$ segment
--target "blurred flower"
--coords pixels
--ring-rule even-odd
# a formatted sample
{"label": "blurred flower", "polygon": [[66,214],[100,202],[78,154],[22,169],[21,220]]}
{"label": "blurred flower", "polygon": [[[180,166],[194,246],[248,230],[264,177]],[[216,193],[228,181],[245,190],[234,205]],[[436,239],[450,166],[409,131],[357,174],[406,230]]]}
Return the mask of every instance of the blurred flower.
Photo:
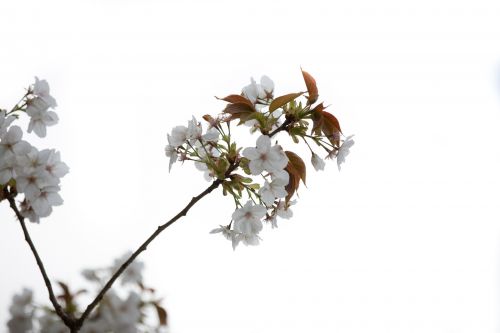
{"label": "blurred flower", "polygon": [[346,138],[343,143],[338,150],[337,155],[337,163],[339,171],[341,170],[341,164],[345,162],[346,155],[347,157],[350,152],[350,148],[354,145],[355,141],[351,138],[355,135],[351,135]]}
{"label": "blurred flower", "polygon": [[324,170],[325,164],[324,160],[316,154],[314,153],[312,153],[311,162],[316,171],[323,170]]}
{"label": "blurred flower", "polygon": [[57,106],[56,100],[50,94],[50,88],[48,82],[45,80],[40,80],[35,75],[35,82],[33,88],[33,94],[37,96],[43,100],[49,107],[53,107],[53,108]]}

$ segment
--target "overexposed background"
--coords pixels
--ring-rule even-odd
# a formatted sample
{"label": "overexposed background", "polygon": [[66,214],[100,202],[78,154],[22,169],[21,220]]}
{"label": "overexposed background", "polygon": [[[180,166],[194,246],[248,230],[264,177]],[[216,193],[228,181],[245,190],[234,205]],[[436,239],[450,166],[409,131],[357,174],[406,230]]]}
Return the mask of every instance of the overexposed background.
{"label": "overexposed background", "polygon": [[[356,143],[341,173],[331,161],[324,172],[309,172],[307,190],[303,187],[291,221],[282,221],[278,230],[265,229],[261,246],[235,250],[222,237],[207,234],[210,230],[229,221],[234,205],[218,191],[207,197],[157,239],[141,258],[146,263],[145,280],[164,296],[173,333],[358,332],[500,332],[500,173],[500,3],[496,1],[260,1],[48,1],[3,1],[0,5],[0,107],[10,108],[36,76],[47,79],[58,102],[59,126],[49,128],[47,140],[28,138],[42,147],[57,147],[72,171],[62,180],[64,205],[56,209],[50,218],[29,227],[51,277],[81,286],[80,269],[110,264],[120,254],[139,245],[158,225],[166,221],[208,185],[192,165],[174,165],[171,175],[163,151],[169,130],[195,116],[219,112],[225,105],[213,97],[238,92],[253,77],[267,74],[275,81],[277,94],[304,90],[300,66],[316,77],[321,97],[340,120],[345,134],[355,134]],[[0,331],[4,331],[11,296],[24,286],[34,288],[38,301],[48,303],[43,281],[12,213],[4,202],[0,206]]]}

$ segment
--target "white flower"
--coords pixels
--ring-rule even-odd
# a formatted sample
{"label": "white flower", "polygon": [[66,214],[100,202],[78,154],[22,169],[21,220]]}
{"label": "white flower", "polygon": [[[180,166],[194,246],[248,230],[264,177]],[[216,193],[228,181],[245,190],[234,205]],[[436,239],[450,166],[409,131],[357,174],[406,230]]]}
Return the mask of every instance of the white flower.
{"label": "white flower", "polygon": [[354,145],[355,141],[351,138],[355,135],[351,135],[346,138],[343,143],[338,150],[337,155],[337,163],[339,171],[341,170],[341,164],[345,162],[346,155],[347,156],[350,152],[350,148]]}
{"label": "white flower", "polygon": [[20,212],[22,216],[29,219],[30,222],[34,223],[38,223],[40,222],[40,218],[35,212],[32,208],[27,200],[25,200],[20,203],[21,210]]}
{"label": "white flower", "polygon": [[33,294],[32,290],[25,288],[24,288],[21,294],[17,294],[13,296],[12,304],[9,309],[10,314],[14,317],[18,317],[25,316],[29,311],[30,310],[26,308],[31,304]]}
{"label": "white flower", "polygon": [[314,153],[312,153],[311,162],[316,171],[323,170],[324,170],[325,164],[324,160],[316,154]]}
{"label": "white flower", "polygon": [[288,179],[276,178],[269,183],[266,179],[264,186],[260,188],[259,193],[263,202],[268,206],[272,205],[276,198],[282,198],[286,197],[287,193],[285,187],[288,183]]}
{"label": "white flower", "polygon": [[30,100],[26,109],[26,113],[30,116],[30,120],[27,132],[30,133],[34,131],[36,135],[42,138],[46,136],[46,127],[51,126],[57,124],[58,120],[59,120],[57,114],[53,111],[48,111],[49,106],[43,99],[39,98],[35,98]]}
{"label": "white flower", "polygon": [[267,210],[264,206],[258,205],[253,205],[251,201],[248,201],[242,208],[236,209],[232,216],[233,222],[234,220],[233,229],[237,232],[243,234],[247,236],[252,237],[258,234],[263,228],[261,220],[265,215]]}
{"label": "white flower", "polygon": [[9,180],[16,177],[16,173],[15,170],[18,166],[17,162],[16,157],[15,155],[12,155],[8,156],[2,156],[0,159],[0,184],[5,184],[9,182]]}
{"label": "white flower", "polygon": [[60,205],[64,202],[58,192],[60,190],[59,186],[47,186],[40,189],[39,193],[33,198],[29,198],[29,204],[35,212],[37,216],[41,217],[45,217],[49,216],[52,211],[52,206],[56,206]]}
{"label": "white flower", "polygon": [[217,142],[219,139],[219,131],[215,128],[213,127],[207,130],[207,131],[202,137],[203,140],[209,142]]}
{"label": "white flower", "polygon": [[260,238],[257,234],[250,234],[236,233],[234,238],[233,236],[232,241],[232,246],[234,251],[235,249],[240,242],[243,242],[244,245],[250,245],[254,246],[259,245],[261,239]]}
{"label": "white flower", "polygon": [[193,142],[200,139],[202,134],[202,129],[201,124],[197,121],[195,117],[193,116],[191,121],[188,122],[188,126],[186,136],[189,141],[190,139],[192,143]]}
{"label": "white flower", "polygon": [[224,226],[220,225],[220,227],[212,230],[211,229],[210,234],[212,234],[221,233],[226,239],[231,240],[234,236],[235,232],[232,230],[231,230],[229,226]]}
{"label": "white flower", "polygon": [[33,87],[33,94],[44,100],[47,105],[54,108],[57,106],[56,100],[50,94],[50,88],[47,81],[45,80],[40,80],[35,75],[35,83]]}
{"label": "white flower", "polygon": [[59,179],[66,175],[69,171],[69,167],[65,163],[61,161],[60,152],[58,152],[53,149],[45,149],[40,152],[40,159],[45,162],[44,170],[55,180],[59,181]]}
{"label": "white flower", "polygon": [[243,95],[248,99],[255,105],[258,101],[266,98],[268,94],[271,95],[274,89],[274,84],[272,80],[265,75],[261,77],[260,84],[257,84],[252,76],[251,83],[243,88],[242,91]]}
{"label": "white flower", "polygon": [[270,173],[272,180],[279,179],[283,180],[286,184],[285,186],[288,185],[289,181],[289,174],[286,170],[282,169],[284,170],[277,170],[270,172]]}
{"label": "white flower", "polygon": [[287,202],[289,203],[285,203],[285,201],[280,201],[277,207],[277,215],[281,218],[286,219],[290,219],[293,215],[293,213],[291,209],[290,210],[290,206],[294,205],[297,202],[294,200],[292,201]]}
{"label": "white flower", "polygon": [[187,134],[188,128],[184,126],[177,126],[173,128],[171,137],[171,141],[169,141],[170,144],[176,148],[184,144],[187,140]]}
{"label": "white flower", "polygon": [[176,147],[172,144],[172,137],[168,134],[167,133],[168,144],[165,148],[165,152],[166,156],[170,158],[169,163],[169,173],[170,171],[172,166],[178,159],[178,155]]}
{"label": "white flower", "polygon": [[12,317],[7,323],[10,332],[21,333],[27,333],[32,331],[33,325],[32,319],[33,319],[32,293],[32,291],[25,288],[21,294],[14,295],[11,306],[9,307],[9,311]]}
{"label": "white flower", "polygon": [[23,133],[20,127],[16,126],[11,126],[8,131],[0,137],[0,158],[3,159],[13,155],[20,155],[29,153],[31,150],[31,145],[27,142],[22,140]]}
{"label": "white flower", "polygon": [[6,117],[6,112],[5,110],[1,110],[0,113],[0,137],[4,135],[7,131],[7,130],[10,125],[15,119],[13,116],[10,116]]}
{"label": "white flower", "polygon": [[[142,283],[142,271],[144,268],[144,263],[136,259],[127,267],[120,277],[122,284],[131,283]],[[125,253],[121,258],[116,259],[112,268],[113,271],[117,271],[121,265],[127,261],[132,254],[132,252]]]}
{"label": "white flower", "polygon": [[27,199],[30,200],[35,199],[40,193],[40,189],[46,186],[51,185],[56,185],[57,183],[51,184],[48,178],[46,173],[41,170],[35,170],[32,172],[27,173],[22,171],[16,178],[16,187],[20,193],[24,193]]}
{"label": "white flower", "polygon": [[216,176],[215,175],[214,171],[209,168],[206,163],[197,161],[195,161],[195,167],[199,170],[204,172],[204,179],[207,181],[212,181],[212,178]]}
{"label": "white flower", "polygon": [[47,157],[41,155],[36,147],[31,147],[31,151],[26,154],[17,157],[18,167],[17,172],[32,173],[39,169],[47,163]]}
{"label": "white flower", "polygon": [[271,146],[271,141],[269,137],[265,135],[261,135],[257,140],[256,144],[256,148],[250,147],[244,149],[242,154],[250,160],[249,167],[252,174],[257,175],[265,170],[272,173],[276,171],[279,171],[284,169],[288,163],[288,158],[279,145]]}
{"label": "white flower", "polygon": [[264,75],[261,78],[260,82],[261,86],[266,93],[271,95],[273,93],[274,89],[274,83],[268,76]]}
{"label": "white flower", "polygon": [[124,333],[137,332],[137,325],[141,318],[140,305],[141,301],[140,297],[137,293],[132,291],[127,299],[123,300],[112,290],[110,290],[104,300],[100,309],[102,317],[108,324],[110,327],[110,331]]}

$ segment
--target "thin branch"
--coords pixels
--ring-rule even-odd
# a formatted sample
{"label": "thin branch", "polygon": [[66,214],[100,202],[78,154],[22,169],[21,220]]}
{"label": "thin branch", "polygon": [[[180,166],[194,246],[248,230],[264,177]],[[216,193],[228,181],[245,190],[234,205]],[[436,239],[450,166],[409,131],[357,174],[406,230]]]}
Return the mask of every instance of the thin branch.
{"label": "thin branch", "polygon": [[[13,196],[4,188],[6,196],[22,227],[26,241],[27,241],[35,257],[38,266],[41,272],[48,291],[50,300],[58,316],[62,319],[64,323],[70,330],[70,332],[78,332],[89,315],[102,299],[106,293],[117,279],[136,258],[141,253],[145,251],[150,243],[162,232],[181,217],[186,215],[191,208],[200,200],[222,184],[223,179],[216,179],[212,184],[197,196],[193,197],[189,203],[176,215],[166,223],[158,227],[149,237],[119,268],[107,282],[95,298],[87,307],[81,317],[77,319],[67,314],[57,301],[53,291],[51,283],[48,277],[41,259],[30,236],[25,224],[24,219],[17,207]],[[283,124],[268,135],[270,137],[287,128],[293,121],[287,118]],[[229,177],[232,172],[239,166],[239,162],[235,162],[226,170],[225,178]]]}
{"label": "thin branch", "polygon": [[271,137],[278,133],[279,132],[283,130],[287,130],[287,126],[291,124],[294,121],[290,118],[286,118],[284,122],[277,128],[269,134],[269,137]]}
{"label": "thin branch", "polygon": [[28,230],[26,226],[24,217],[19,211],[14,198],[5,188],[4,192],[12,210],[15,212],[16,216],[20,223],[24,234],[25,239],[29,246],[35,258],[37,264],[42,275],[47,289],[49,294],[49,298],[57,314],[63,321],[68,327],[74,322],[74,319],[67,314],[62,308],[58,302],[54,294],[52,286],[49,278],[47,274],[43,263],[31,238]]}
{"label": "thin branch", "polygon": [[91,312],[102,299],[104,295],[111,287],[114,282],[135,259],[140,253],[146,250],[148,246],[159,234],[176,221],[183,216],[185,216],[193,205],[195,205],[198,201],[218,187],[222,182],[223,180],[217,179],[207,188],[197,196],[193,197],[189,203],[176,215],[166,223],[158,227],[154,233],[132,254],[126,262],[122,264],[105,285],[96,297],[87,307],[83,314],[76,322],[78,327],[80,327]]}

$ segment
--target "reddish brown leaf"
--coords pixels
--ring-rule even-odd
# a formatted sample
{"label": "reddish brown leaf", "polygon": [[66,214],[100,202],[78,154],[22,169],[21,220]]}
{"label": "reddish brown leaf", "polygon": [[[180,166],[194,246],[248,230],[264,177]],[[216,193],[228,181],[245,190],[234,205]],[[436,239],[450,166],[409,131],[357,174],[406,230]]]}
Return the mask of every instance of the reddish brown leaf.
{"label": "reddish brown leaf", "polygon": [[225,113],[234,114],[245,113],[249,113],[256,112],[254,109],[249,107],[248,105],[240,103],[235,103],[237,104],[228,104],[224,110],[222,111]]}
{"label": "reddish brown leaf", "polygon": [[311,133],[313,133],[318,136],[322,134],[321,133],[323,122],[323,112],[324,106],[323,108],[323,103],[319,103],[312,111],[312,116],[313,126],[311,130]]}
{"label": "reddish brown leaf", "polygon": [[319,96],[317,87],[315,79],[308,73],[306,71],[302,70],[303,77],[308,91],[309,96],[308,97],[308,104],[312,104],[316,102]]}
{"label": "reddish brown leaf", "polygon": [[232,94],[234,95],[230,95],[223,98],[220,98],[216,97],[217,99],[226,101],[227,102],[234,104],[243,104],[247,105],[251,108],[255,110],[254,107],[253,103],[245,97],[240,95],[238,95]]}
{"label": "reddish brown leaf", "polygon": [[287,195],[284,202],[288,203],[291,198],[296,191],[298,187],[300,180],[300,176],[297,176],[291,173],[289,168],[290,164],[289,164],[286,169],[286,170],[289,174],[289,183],[286,185],[285,190],[287,191]]}
{"label": "reddish brown leaf", "polygon": [[322,130],[324,134],[329,140],[333,145],[338,144],[339,138],[340,138],[339,133],[341,133],[341,131],[339,123],[336,117],[331,114],[327,112],[323,111],[322,114],[323,121],[322,122]]}
{"label": "reddish brown leaf", "polygon": [[155,303],[152,304],[155,306],[158,316],[159,321],[161,326],[166,326],[167,324],[167,313],[165,309],[155,302]]}
{"label": "reddish brown leaf", "polygon": [[272,112],[281,107],[285,105],[303,94],[303,92],[298,92],[300,93],[292,93],[277,97],[271,103],[269,107],[269,111]]}
{"label": "reddish brown leaf", "polygon": [[[306,183],[306,167],[304,161],[296,154],[290,151],[285,151],[286,154],[289,160],[287,167],[290,166],[290,170],[293,174],[298,176],[302,180],[305,185]],[[297,187],[298,189],[298,185],[297,183]]]}

